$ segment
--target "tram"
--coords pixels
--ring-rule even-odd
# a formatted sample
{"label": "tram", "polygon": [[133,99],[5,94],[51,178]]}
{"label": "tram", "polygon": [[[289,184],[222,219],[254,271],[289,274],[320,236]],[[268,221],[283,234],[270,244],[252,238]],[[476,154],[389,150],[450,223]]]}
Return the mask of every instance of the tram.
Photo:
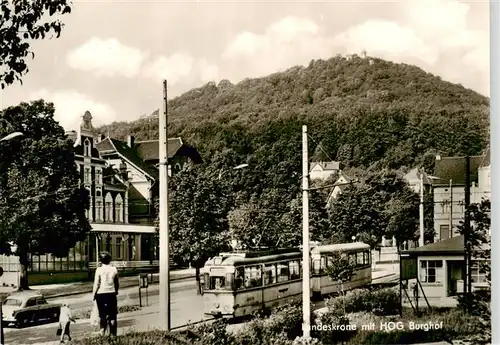
{"label": "tram", "polygon": [[[250,315],[256,311],[288,304],[302,299],[302,251],[298,248],[280,250],[238,253],[222,253],[215,257],[208,260],[201,271],[204,282],[203,293],[205,314],[216,316],[239,317]],[[332,264],[332,257],[334,252],[338,252],[342,255],[347,255],[355,265],[355,273],[352,279],[344,285],[344,289],[351,289],[364,286],[371,283],[371,255],[369,245],[360,242],[318,246],[311,249],[311,295],[316,298],[340,291],[340,285],[329,278],[325,270],[328,264]]]}

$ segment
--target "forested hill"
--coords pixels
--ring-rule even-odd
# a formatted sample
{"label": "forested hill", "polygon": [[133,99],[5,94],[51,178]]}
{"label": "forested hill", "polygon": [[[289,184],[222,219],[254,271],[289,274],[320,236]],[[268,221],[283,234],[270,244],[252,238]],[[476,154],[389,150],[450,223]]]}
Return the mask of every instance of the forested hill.
{"label": "forested hill", "polygon": [[[351,58],[337,57],[326,60],[314,60],[306,67],[296,67],[261,78],[247,79],[235,85],[226,80],[189,91],[169,102],[169,136],[180,136],[187,142],[200,150],[205,159],[212,157],[212,152],[229,150],[242,157],[265,152],[272,153],[273,162],[300,157],[301,124],[307,124],[311,139],[311,160],[338,160],[348,166],[365,167],[375,164],[378,168],[387,167],[396,169],[418,165],[426,161],[431,162],[436,152],[445,155],[478,154],[484,149],[489,138],[489,99],[460,85],[449,83],[414,66],[394,63],[379,59],[355,56]],[[158,117],[154,114],[129,123],[119,122],[100,128],[101,132],[123,139],[131,133],[139,140],[158,138]]]}

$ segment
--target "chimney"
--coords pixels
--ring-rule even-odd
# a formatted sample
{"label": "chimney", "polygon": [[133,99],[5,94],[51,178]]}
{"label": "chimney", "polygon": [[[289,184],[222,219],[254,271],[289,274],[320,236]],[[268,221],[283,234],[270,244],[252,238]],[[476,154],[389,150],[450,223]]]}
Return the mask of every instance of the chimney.
{"label": "chimney", "polygon": [[130,135],[127,138],[127,143],[130,148],[133,148],[134,144],[134,137]]}

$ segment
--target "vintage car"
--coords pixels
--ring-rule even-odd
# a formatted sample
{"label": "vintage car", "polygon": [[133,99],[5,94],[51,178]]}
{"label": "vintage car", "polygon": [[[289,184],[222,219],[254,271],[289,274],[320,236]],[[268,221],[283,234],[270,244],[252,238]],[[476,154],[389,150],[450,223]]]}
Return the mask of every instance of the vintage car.
{"label": "vintage car", "polygon": [[49,304],[45,299],[41,293],[28,291],[24,291],[11,294],[4,301],[2,307],[2,323],[6,325],[13,324],[18,327],[23,327],[27,326],[31,323],[36,323],[43,320],[55,322],[58,321],[60,312],[61,304]]}

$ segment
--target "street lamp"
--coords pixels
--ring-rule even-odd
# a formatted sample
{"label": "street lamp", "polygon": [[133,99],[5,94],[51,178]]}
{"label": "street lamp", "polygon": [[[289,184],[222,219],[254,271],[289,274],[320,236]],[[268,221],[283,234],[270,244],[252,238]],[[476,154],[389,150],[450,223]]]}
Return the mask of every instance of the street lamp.
{"label": "street lamp", "polygon": [[[4,338],[3,319],[3,300],[4,299],[0,300],[0,344],[3,345],[5,344]],[[0,139],[0,142],[7,141],[23,135],[23,133],[19,132],[14,132]],[[0,267],[0,276],[3,275],[3,269],[4,268]]]}
{"label": "street lamp", "polygon": [[[249,166],[249,165],[245,163],[246,164],[241,164],[237,166],[232,168],[233,170],[237,170],[245,168]],[[221,179],[225,172],[227,172],[227,170],[225,170],[221,169],[218,176],[218,180],[222,180]]]}

